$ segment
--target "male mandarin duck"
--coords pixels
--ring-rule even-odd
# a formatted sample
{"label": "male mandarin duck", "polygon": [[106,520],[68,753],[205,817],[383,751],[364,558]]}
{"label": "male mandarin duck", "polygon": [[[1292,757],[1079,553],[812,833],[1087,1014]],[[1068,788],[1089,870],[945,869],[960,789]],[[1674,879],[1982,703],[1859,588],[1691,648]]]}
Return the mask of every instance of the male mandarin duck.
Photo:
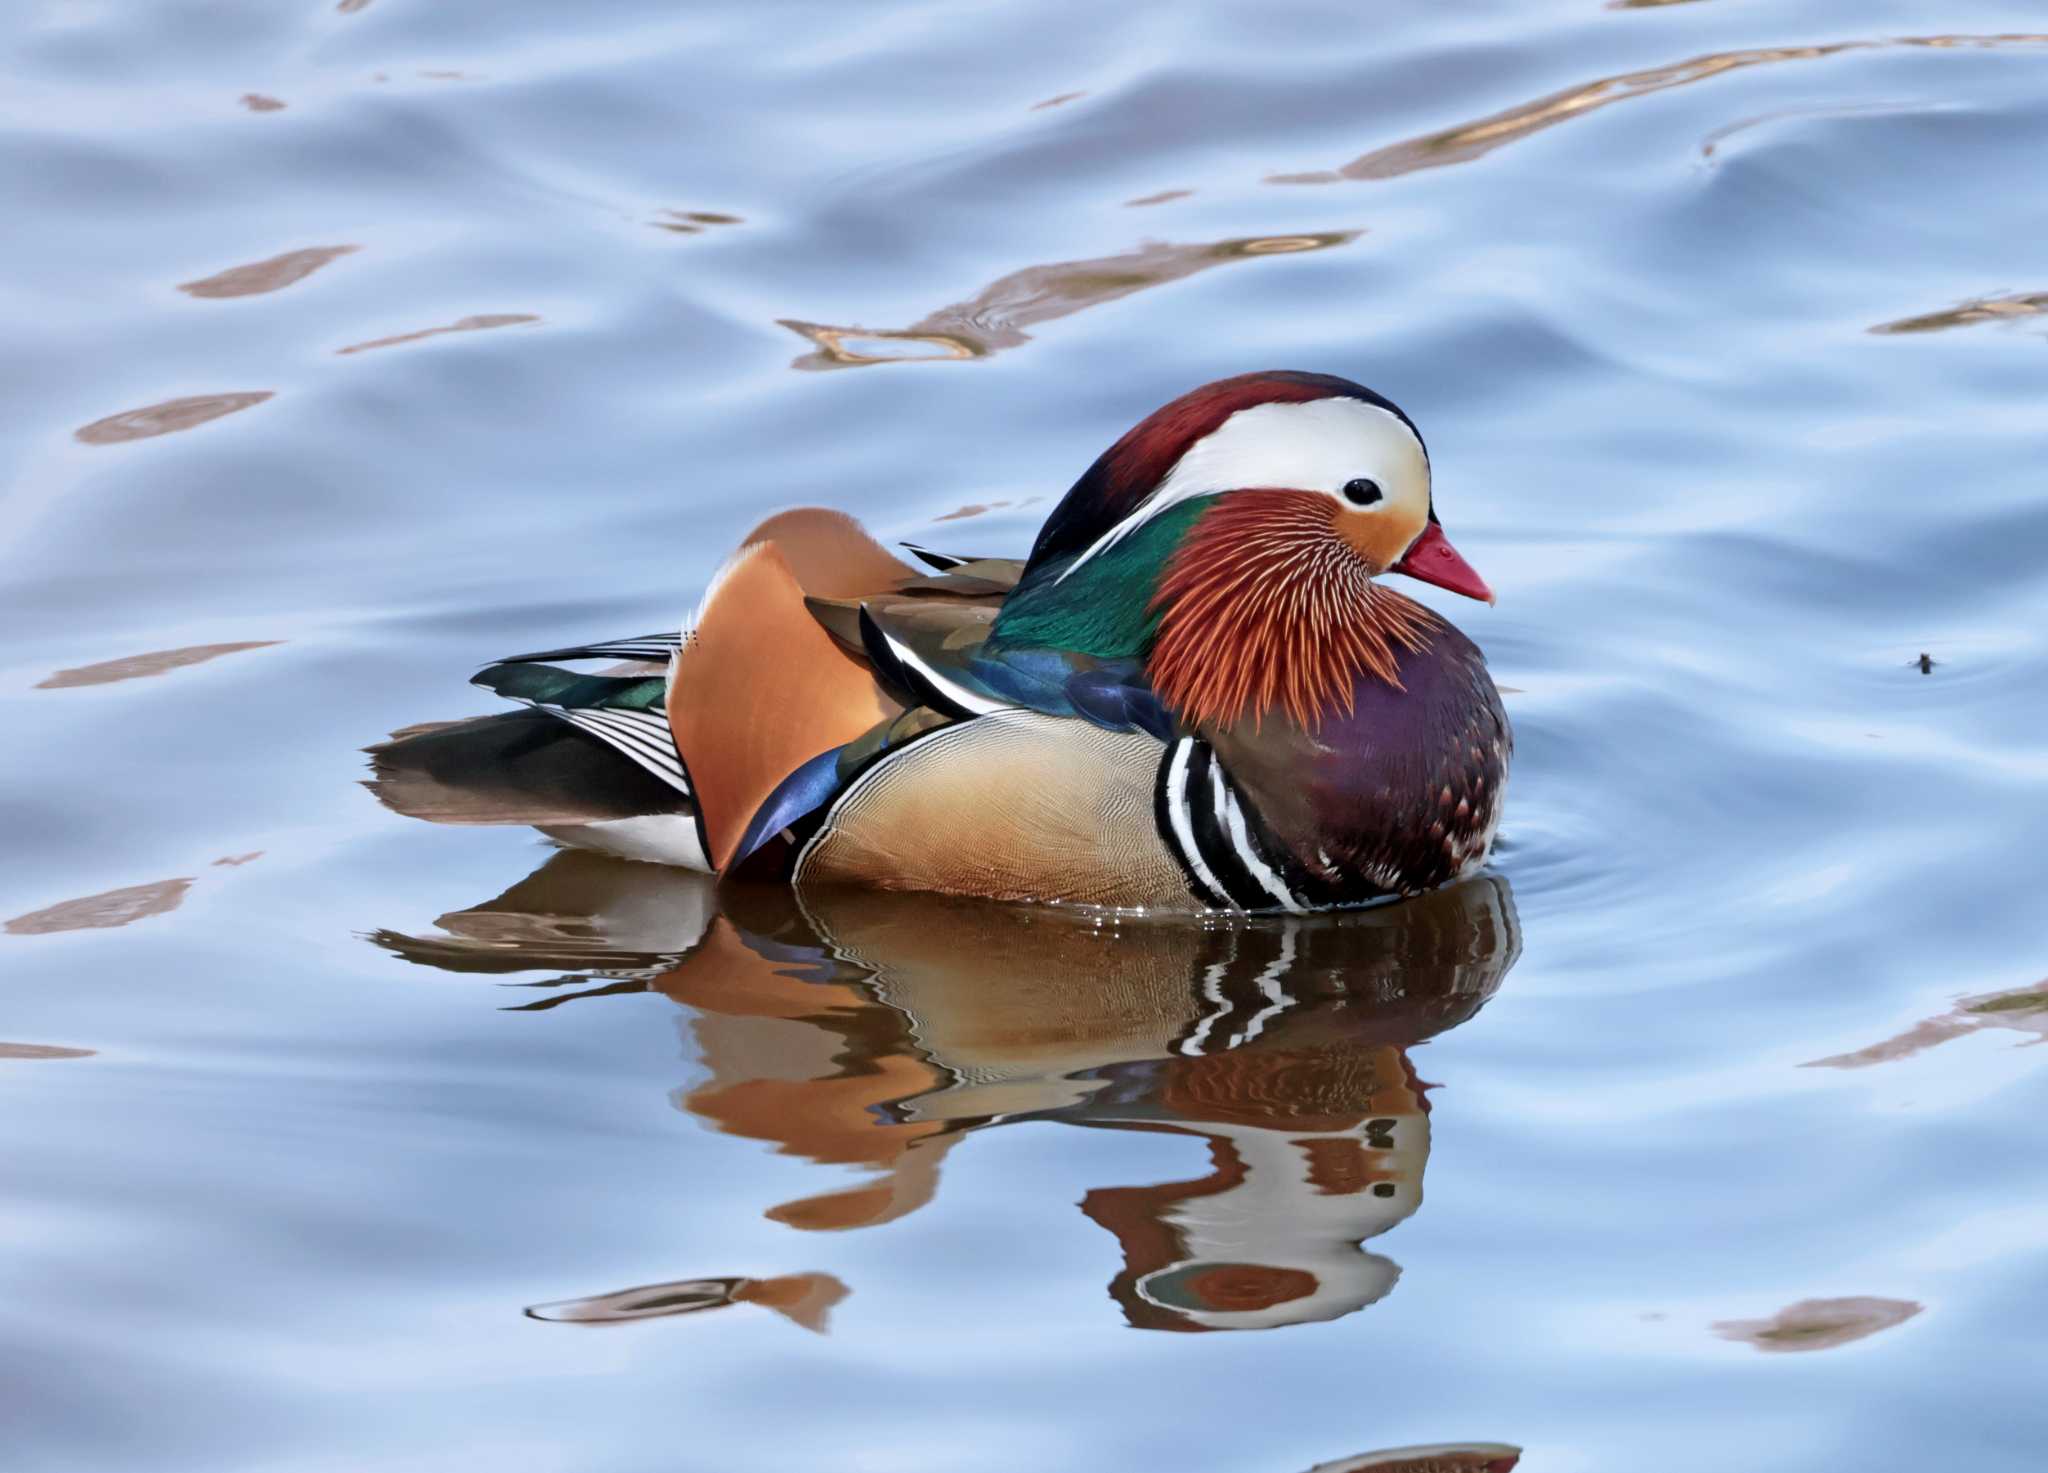
{"label": "male mandarin duck", "polygon": [[[1345,378],[1272,371],[1220,380],[1173,400],[1125,434],[1066,492],[1024,562],[914,551],[932,570],[905,565],[840,513],[808,508],[769,518],[715,577],[688,631],[523,654],[485,668],[475,681],[531,709],[403,731],[372,751],[377,795],[398,811],[437,821],[534,824],[560,842],[717,873],[772,871],[803,885],[852,885],[1149,910],[1311,911],[1411,895],[1454,881],[1488,858],[1513,739],[1480,650],[1434,612],[1374,580],[1394,571],[1491,604],[1491,590],[1448,542],[1433,510],[1428,452],[1411,419],[1389,400]],[[576,674],[556,662],[627,661],[602,674]]]}

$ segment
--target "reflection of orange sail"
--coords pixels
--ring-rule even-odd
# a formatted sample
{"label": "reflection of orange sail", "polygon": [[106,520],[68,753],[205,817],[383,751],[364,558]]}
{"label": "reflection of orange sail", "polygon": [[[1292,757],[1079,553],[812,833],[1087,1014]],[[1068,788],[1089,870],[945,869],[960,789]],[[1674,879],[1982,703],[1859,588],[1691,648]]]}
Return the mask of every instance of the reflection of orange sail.
{"label": "reflection of orange sail", "polygon": [[817,350],[795,359],[793,368],[822,369],[907,361],[978,359],[1029,341],[1028,328],[1235,260],[1323,249],[1355,239],[1359,231],[1342,231],[1185,244],[1153,242],[1121,255],[1028,267],[998,279],[968,301],[942,307],[908,328],[873,329],[781,319],[780,324],[812,340]]}
{"label": "reflection of orange sail", "polygon": [[[774,1220],[808,1230],[871,1226],[915,1210],[935,1192],[940,1157],[974,1130],[1025,1120],[1197,1137],[1207,1144],[1211,1170],[1194,1180],[1093,1189],[1082,1209],[1116,1238],[1124,1261],[1110,1288],[1134,1326],[1188,1330],[1265,1328],[1337,1317],[1380,1298],[1399,1274],[1392,1262],[1358,1247],[1415,1213],[1431,1140],[1428,1107],[1407,1050],[1475,1013],[1514,961],[1520,941],[1506,884],[1490,877],[1394,906],[1358,913],[1220,924],[1105,917],[928,895],[729,889],[716,898],[649,867],[565,854],[494,902],[441,919],[451,938],[378,937],[412,959],[469,970],[565,964],[620,979],[535,1006],[627,988],[660,991],[688,1009],[706,1079],[676,1096],[678,1106],[726,1130],[820,1164],[872,1171],[871,1181],[769,1209]],[[685,1302],[658,1286],[624,1294]],[[616,875],[616,902],[602,899],[607,875]]]}

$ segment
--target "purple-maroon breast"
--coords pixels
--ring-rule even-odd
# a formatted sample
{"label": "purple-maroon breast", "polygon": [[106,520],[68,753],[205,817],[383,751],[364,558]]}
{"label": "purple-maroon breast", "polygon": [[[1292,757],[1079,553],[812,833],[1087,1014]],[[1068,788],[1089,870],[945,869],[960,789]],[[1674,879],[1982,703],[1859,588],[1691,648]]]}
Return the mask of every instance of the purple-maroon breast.
{"label": "purple-maroon breast", "polygon": [[1432,633],[1429,649],[1399,654],[1400,689],[1368,674],[1360,676],[1351,712],[1331,714],[1313,731],[1267,721],[1261,734],[1242,728],[1211,737],[1220,758],[1273,832],[1334,904],[1425,890],[1448,882],[1484,859],[1497,819],[1513,741],[1506,715],[1480,650],[1447,624]]}

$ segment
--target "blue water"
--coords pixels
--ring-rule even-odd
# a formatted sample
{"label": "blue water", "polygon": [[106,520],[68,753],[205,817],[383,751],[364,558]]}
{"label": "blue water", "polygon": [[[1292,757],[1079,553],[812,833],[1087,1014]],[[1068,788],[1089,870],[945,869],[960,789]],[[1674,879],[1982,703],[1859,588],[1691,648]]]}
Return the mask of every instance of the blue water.
{"label": "blue water", "polygon": [[[0,697],[10,734],[0,790],[0,1416],[10,1469],[1114,1469],[1149,1464],[1278,1473],[1407,1443],[1509,1442],[1530,1470],[2035,1469],[2048,1439],[2037,1366],[2048,1283],[2042,907],[2048,599],[2040,166],[2048,134],[2047,22],[2022,4],[1490,4],[1478,7],[888,6],[46,0],[0,19],[0,467]],[[1489,652],[1519,737],[1497,874],[1465,891],[1331,928],[1096,933],[1046,916],[733,904],[648,867],[558,859],[526,830],[427,828],[376,806],[358,748],[407,723],[491,709],[463,680],[489,656],[676,620],[740,533],[774,506],[822,502],[936,547],[1017,553],[1071,477],[1140,414],[1204,379],[1266,366],[1340,371],[1394,396],[1429,436],[1442,517],[1501,603],[1442,608]],[[629,1323],[556,1323],[524,1311],[685,1280],[712,1281]]]}

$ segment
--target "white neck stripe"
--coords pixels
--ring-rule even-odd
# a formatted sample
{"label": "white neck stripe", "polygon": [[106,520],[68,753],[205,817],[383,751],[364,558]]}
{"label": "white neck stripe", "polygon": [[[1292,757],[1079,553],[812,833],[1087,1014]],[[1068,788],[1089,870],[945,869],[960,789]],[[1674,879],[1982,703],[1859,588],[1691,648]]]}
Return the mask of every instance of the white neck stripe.
{"label": "white neck stripe", "polygon": [[1420,440],[1399,415],[1356,398],[1332,397],[1308,401],[1258,404],[1235,412],[1215,430],[1194,442],[1136,510],[1103,534],[1060,574],[1060,580],[1169,509],[1198,497],[1247,488],[1278,488],[1315,491],[1339,498],[1344,484],[1361,476],[1378,481],[1388,502],[1417,501],[1426,514],[1429,492],[1429,466]]}

